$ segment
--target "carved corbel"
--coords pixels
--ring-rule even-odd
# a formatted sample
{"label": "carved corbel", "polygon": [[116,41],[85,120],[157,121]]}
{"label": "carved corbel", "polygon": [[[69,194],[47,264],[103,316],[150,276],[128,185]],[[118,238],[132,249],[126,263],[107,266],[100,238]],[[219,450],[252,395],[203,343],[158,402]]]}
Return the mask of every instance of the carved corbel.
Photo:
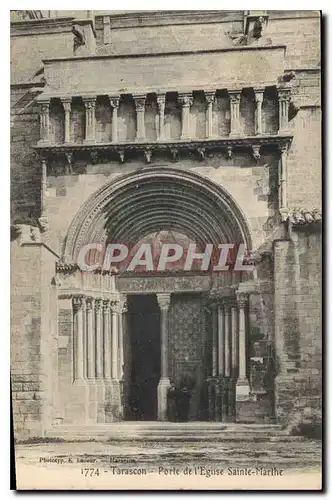
{"label": "carved corbel", "polygon": [[256,161],[257,163],[261,157],[260,152],[260,145],[252,145],[252,150],[253,156]]}
{"label": "carved corbel", "polygon": [[65,154],[67,162],[65,168],[66,175],[68,175],[72,174],[72,152],[65,152]]}
{"label": "carved corbel", "polygon": [[144,155],[146,163],[149,164],[151,162],[152,152],[150,148],[146,148],[145,150],[144,148]]}
{"label": "carved corbel", "polygon": [[226,157],[227,159],[231,159],[232,157],[232,152],[233,154],[232,147],[233,146],[228,146],[227,149],[226,153]]}
{"label": "carved corbel", "polygon": [[174,162],[178,161],[178,149],[176,148],[170,148],[170,152],[172,156],[172,159]]}
{"label": "carved corbel", "polygon": [[93,165],[97,164],[99,160],[99,156],[98,151],[92,151],[94,150],[90,151],[90,155],[91,161]]}
{"label": "carved corbel", "polygon": [[121,150],[118,150],[119,159],[121,164],[124,163],[125,155],[125,153],[123,149],[119,149]]}
{"label": "carved corbel", "polygon": [[199,156],[200,161],[206,160],[205,159],[205,148],[197,148],[197,152]]}

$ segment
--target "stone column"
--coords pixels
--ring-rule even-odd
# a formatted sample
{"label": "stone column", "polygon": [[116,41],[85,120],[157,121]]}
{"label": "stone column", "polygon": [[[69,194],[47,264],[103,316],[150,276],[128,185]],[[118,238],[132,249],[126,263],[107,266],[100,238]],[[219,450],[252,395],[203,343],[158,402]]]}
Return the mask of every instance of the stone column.
{"label": "stone column", "polygon": [[233,91],[228,91],[229,96],[230,100],[230,136],[238,136],[242,134],[240,120],[240,108],[241,90],[235,90]]}
{"label": "stone column", "polygon": [[160,140],[164,140],[165,138],[164,116],[165,108],[165,94],[158,94],[157,97],[157,101],[159,116],[159,122],[158,135],[157,139]]}
{"label": "stone column", "polygon": [[288,122],[288,111],[291,95],[291,89],[289,88],[279,88],[277,92],[278,92],[279,109],[279,134],[283,134],[288,133],[289,129]]}
{"label": "stone column", "polygon": [[206,121],[206,137],[208,138],[212,138],[213,134],[213,103],[215,99],[215,92],[205,92],[206,102],[207,100]]}
{"label": "stone column", "polygon": [[70,130],[71,124],[70,120],[71,110],[71,97],[63,97],[65,98],[61,98],[61,100],[64,110],[64,142],[65,144],[70,143]]}
{"label": "stone column", "polygon": [[226,377],[230,377],[231,373],[231,313],[230,308],[228,304],[225,304],[224,308],[225,324],[224,322],[225,342],[225,375]]}
{"label": "stone column", "polygon": [[223,378],[225,371],[225,333],[224,326],[225,328],[224,320],[225,318],[224,313],[224,309],[221,303],[218,306],[218,375]]}
{"label": "stone column", "polygon": [[112,364],[111,375],[113,380],[118,380],[119,375],[118,364],[118,337],[119,315],[119,306],[118,301],[112,301],[111,306],[112,316],[111,314],[112,320]]}
{"label": "stone column", "polygon": [[103,352],[104,356],[103,357],[103,373],[105,379],[110,380],[112,375],[111,368],[111,353],[113,346],[111,343],[110,332],[110,301],[106,299],[103,302],[103,346],[104,344]]}
{"label": "stone column", "polygon": [[158,420],[163,421],[167,420],[167,394],[170,384],[170,380],[168,374],[168,311],[170,303],[170,293],[158,293],[157,298],[160,309],[161,333],[161,377],[158,386]]}
{"label": "stone column", "polygon": [[74,320],[73,336],[74,338],[74,377],[75,381],[82,381],[84,378],[84,335],[83,316],[83,312],[84,298],[81,296],[74,296],[72,300]]}
{"label": "stone column", "polygon": [[95,299],[95,333],[96,339],[95,348],[96,372],[95,370],[96,378],[99,380],[103,378],[103,342],[102,323],[101,319],[102,309],[102,299]]}
{"label": "stone column", "polygon": [[280,153],[279,168],[279,208],[281,209],[287,207],[287,165],[288,149],[288,145],[280,145],[279,149],[281,154]]}
{"label": "stone column", "polygon": [[119,97],[115,97],[109,96],[110,104],[112,111],[112,142],[117,142],[118,140],[118,111],[120,98]]}
{"label": "stone column", "polygon": [[232,354],[231,367],[232,377],[237,378],[238,374],[238,336],[237,313],[237,308],[235,303],[233,303],[231,307],[231,318],[232,340]]}
{"label": "stone column", "polygon": [[237,292],[237,298],[239,313],[239,322],[238,326],[239,330],[239,373],[237,382],[236,387],[236,400],[239,401],[249,399],[249,384],[247,379],[246,366],[247,368],[246,349],[246,309],[248,301],[248,297],[247,294],[241,292]]}
{"label": "stone column", "polygon": [[85,135],[84,144],[90,144],[95,142],[95,109],[96,97],[91,97],[87,98],[82,98],[85,106],[85,121],[86,125],[85,130]]}
{"label": "stone column", "polygon": [[49,117],[50,101],[49,99],[40,101],[39,100],[40,108],[39,118],[40,122],[40,139],[37,144],[45,144],[49,143]]}
{"label": "stone column", "polygon": [[95,378],[95,334],[93,322],[93,299],[89,298],[86,302],[87,324],[87,376],[90,380]]}
{"label": "stone column", "polygon": [[212,303],[211,307],[212,311],[212,377],[216,377],[218,373],[218,310],[217,305],[216,303]]}
{"label": "stone column", "polygon": [[136,140],[140,141],[141,140],[145,140],[145,102],[146,96],[144,95],[134,95],[135,106],[136,110],[137,119]]}
{"label": "stone column", "polygon": [[181,139],[186,139],[190,138],[190,107],[193,103],[193,99],[191,94],[179,94],[179,95],[178,99],[182,106],[182,130]]}
{"label": "stone column", "polygon": [[255,129],[256,135],[261,135],[262,133],[262,105],[263,101],[264,89],[254,89],[255,99],[256,104],[255,125]]}
{"label": "stone column", "polygon": [[124,334],[126,318],[127,308],[126,298],[121,298],[119,306],[120,307],[119,318],[119,323],[118,334],[119,332],[118,341],[118,347],[119,345],[118,354],[118,379],[121,380],[124,378]]}

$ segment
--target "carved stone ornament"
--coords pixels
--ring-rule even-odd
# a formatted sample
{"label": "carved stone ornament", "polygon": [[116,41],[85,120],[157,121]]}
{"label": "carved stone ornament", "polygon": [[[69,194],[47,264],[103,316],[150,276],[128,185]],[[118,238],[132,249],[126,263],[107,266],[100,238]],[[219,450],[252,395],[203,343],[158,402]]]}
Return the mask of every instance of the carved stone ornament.
{"label": "carved stone ornament", "polygon": [[252,145],[252,150],[254,159],[255,159],[257,163],[258,161],[261,157],[260,152],[260,145]]}
{"label": "carved stone ornament", "polygon": [[227,159],[231,159],[232,157],[232,148],[230,145],[228,148],[227,146],[226,157]]}
{"label": "carved stone ornament", "polygon": [[72,30],[71,30],[74,36],[74,42],[73,46],[74,48],[74,52],[81,46],[86,44],[86,42],[84,32],[82,28],[79,25],[75,24],[72,26]]}
{"label": "carved stone ornament", "polygon": [[143,112],[145,108],[145,96],[137,96],[139,97],[134,97],[136,112]]}
{"label": "carved stone ornament", "polygon": [[109,96],[109,99],[110,105],[113,109],[117,109],[119,106],[119,104],[120,98],[118,97]]}
{"label": "carved stone ornament", "polygon": [[103,304],[103,300],[101,298],[97,298],[96,300],[95,298],[95,308],[96,312],[100,312],[102,309]]}
{"label": "carved stone ornament", "polygon": [[213,103],[215,99],[215,92],[205,92],[205,97],[208,105],[213,104]]}
{"label": "carved stone ornament", "polygon": [[93,150],[91,151],[90,152],[90,156],[92,164],[95,165],[97,164],[99,160],[99,156],[98,151]]}
{"label": "carved stone ornament", "polygon": [[125,152],[122,148],[121,150],[118,150],[118,152],[120,163],[124,163],[125,156]]}
{"label": "carved stone ornament", "polygon": [[110,311],[111,307],[111,302],[109,301],[111,300],[105,299],[103,301],[103,310],[106,312]]}
{"label": "carved stone ornament", "polygon": [[183,107],[190,107],[193,103],[193,98],[191,94],[180,94],[178,98],[178,99],[180,103]]}
{"label": "carved stone ornament", "polygon": [[318,223],[322,221],[322,214],[320,209],[311,210],[303,208],[294,208],[290,209],[284,208],[279,211],[281,219],[281,222],[289,222],[295,226],[301,226]]}
{"label": "carved stone ornament", "polygon": [[237,291],[236,293],[236,297],[237,303],[239,308],[243,308],[247,305],[248,301],[248,294],[246,293]]}
{"label": "carved stone ornament", "polygon": [[258,39],[262,37],[262,33],[264,25],[264,19],[261,15],[260,17],[256,19],[253,26],[253,30],[252,34],[253,38]]}
{"label": "carved stone ornament", "polygon": [[166,311],[168,310],[170,303],[170,297],[171,297],[170,293],[157,293],[157,299],[160,309]]}
{"label": "carved stone ornament", "polygon": [[146,162],[147,163],[149,164],[151,162],[152,152],[150,148],[146,148],[145,150],[144,148],[144,155]]}
{"label": "carved stone ornament", "polygon": [[165,94],[160,94],[162,95],[157,95],[157,102],[159,113],[162,114],[164,113],[165,105],[165,101],[166,97]]}
{"label": "carved stone ornament", "polygon": [[199,148],[198,147],[197,152],[199,156],[200,161],[206,160],[205,159],[205,148]]}
{"label": "carved stone ornament", "polygon": [[71,152],[65,152],[65,156],[67,161],[65,168],[66,174],[68,175],[72,174],[72,157],[73,153]]}
{"label": "carved stone ornament", "polygon": [[170,148],[171,156],[172,154],[172,159],[174,162],[178,161],[178,149],[176,148]]}
{"label": "carved stone ornament", "polygon": [[72,297],[72,302],[74,310],[78,310],[82,308],[84,303],[84,296],[82,295],[77,295]]}
{"label": "carved stone ornament", "polygon": [[39,228],[41,233],[45,233],[49,228],[49,219],[45,216],[41,216],[38,220]]}

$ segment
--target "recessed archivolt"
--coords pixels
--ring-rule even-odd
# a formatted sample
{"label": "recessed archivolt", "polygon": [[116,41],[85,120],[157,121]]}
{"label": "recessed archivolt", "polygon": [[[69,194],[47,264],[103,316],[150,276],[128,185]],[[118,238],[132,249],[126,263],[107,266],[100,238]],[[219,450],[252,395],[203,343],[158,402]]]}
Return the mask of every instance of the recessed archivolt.
{"label": "recessed archivolt", "polygon": [[75,216],[68,231],[63,256],[64,262],[75,262],[78,254],[83,245],[90,243],[106,243],[110,241],[133,245],[149,234],[163,230],[173,230],[185,234],[203,248],[208,242],[217,245],[223,243],[244,243],[247,249],[251,250],[251,238],[246,218],[230,194],[221,186],[195,172],[173,168],[161,168],[151,167],[117,178],[104,186],[90,197]]}

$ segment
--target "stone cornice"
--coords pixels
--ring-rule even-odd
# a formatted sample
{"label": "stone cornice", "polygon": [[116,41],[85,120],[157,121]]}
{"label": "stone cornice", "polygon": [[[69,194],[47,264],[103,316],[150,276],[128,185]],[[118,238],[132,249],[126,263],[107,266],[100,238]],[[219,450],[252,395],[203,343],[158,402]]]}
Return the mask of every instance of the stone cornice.
{"label": "stone cornice", "polygon": [[50,155],[54,157],[60,154],[65,154],[79,152],[84,152],[93,156],[100,154],[111,153],[115,154],[120,157],[121,162],[125,161],[126,152],[140,152],[144,153],[148,150],[152,154],[156,152],[162,152],[169,153],[175,162],[179,153],[196,152],[198,160],[202,160],[200,152],[204,150],[204,157],[209,152],[224,150],[227,157],[229,157],[229,151],[233,149],[247,149],[255,156],[255,152],[257,148],[266,147],[273,147],[279,149],[285,146],[290,146],[292,139],[292,135],[272,135],[268,136],[237,137],[214,139],[202,139],[167,141],[141,142],[137,141],[133,142],[102,143],[84,144],[48,144],[36,145],[35,149],[40,152],[42,156],[46,157]]}
{"label": "stone cornice", "polygon": [[25,21],[19,21],[11,22],[11,36],[32,36],[40,34],[45,34],[49,35],[56,32],[70,32],[72,24],[75,18],[73,17],[63,17],[59,18],[45,18],[33,20]]}
{"label": "stone cornice", "polygon": [[63,57],[43,59],[42,61],[45,66],[53,63],[62,62],[86,60],[107,59],[122,59],[145,58],[156,58],[171,56],[177,56],[187,54],[203,54],[246,51],[265,51],[278,50],[282,49],[286,52],[286,45],[282,44],[276,45],[246,45],[226,47],[215,49],[185,50],[164,52],[160,51],[160,52],[145,53],[103,54],[84,56],[77,56]]}
{"label": "stone cornice", "polygon": [[280,209],[279,214],[280,212],[281,222],[287,222],[294,226],[304,226],[313,225],[319,223],[321,223],[322,219],[322,213],[320,209],[291,208],[286,208],[284,209]]}

